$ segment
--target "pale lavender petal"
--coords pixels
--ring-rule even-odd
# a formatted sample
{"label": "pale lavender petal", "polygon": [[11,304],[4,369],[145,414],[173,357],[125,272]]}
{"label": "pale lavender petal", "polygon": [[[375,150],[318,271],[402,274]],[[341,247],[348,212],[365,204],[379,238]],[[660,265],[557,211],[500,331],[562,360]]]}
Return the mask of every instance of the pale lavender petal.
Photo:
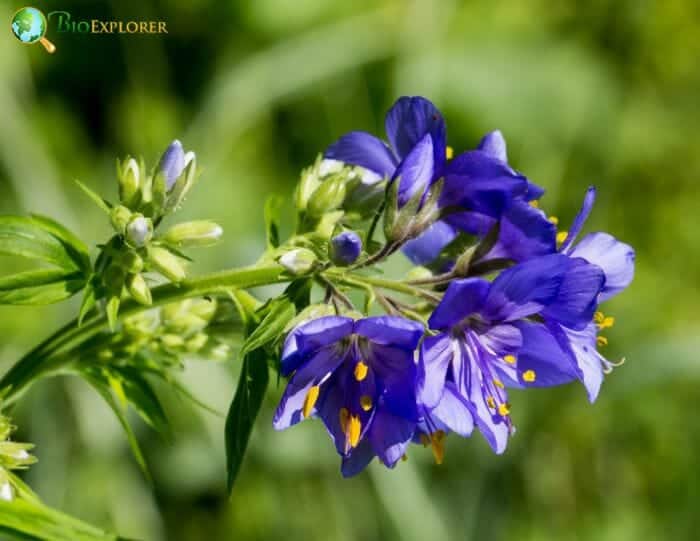
{"label": "pale lavender petal", "polygon": [[632,247],[619,241],[612,236],[606,233],[599,232],[586,235],[573,249],[571,253],[572,257],[580,257],[604,270],[606,281],[600,297],[600,302],[604,302],[629,286],[634,276],[635,252]]}

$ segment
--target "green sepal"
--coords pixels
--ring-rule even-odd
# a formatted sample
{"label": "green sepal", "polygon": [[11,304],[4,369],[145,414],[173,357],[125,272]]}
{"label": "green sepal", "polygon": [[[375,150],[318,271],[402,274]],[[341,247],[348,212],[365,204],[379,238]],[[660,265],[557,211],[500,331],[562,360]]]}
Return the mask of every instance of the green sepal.
{"label": "green sepal", "polygon": [[107,301],[105,309],[107,317],[110,330],[113,332],[116,330],[118,319],[118,315],[120,304],[120,297],[116,295],[112,295]]}
{"label": "green sepal", "polygon": [[264,207],[264,216],[266,235],[266,241],[268,249],[274,249],[280,246],[280,233],[279,229],[280,217],[280,213],[284,203],[284,198],[278,195],[272,195],[267,198]]}
{"label": "green sepal", "polygon": [[106,200],[93,191],[80,181],[76,179],[73,180],[81,190],[102,210],[109,215],[113,206],[110,202]]}

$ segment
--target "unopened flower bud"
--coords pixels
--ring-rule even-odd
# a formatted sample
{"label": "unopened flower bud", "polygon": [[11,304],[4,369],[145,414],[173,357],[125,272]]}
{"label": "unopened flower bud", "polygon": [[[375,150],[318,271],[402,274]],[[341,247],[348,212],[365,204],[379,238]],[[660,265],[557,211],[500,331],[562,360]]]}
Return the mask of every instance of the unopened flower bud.
{"label": "unopened flower bud", "polygon": [[219,343],[213,347],[207,352],[206,357],[218,361],[224,361],[228,360],[232,352],[232,347],[225,343]]}
{"label": "unopened flower bud", "polygon": [[9,441],[0,442],[0,463],[8,469],[24,468],[37,462],[37,458],[32,455],[28,452],[34,447],[32,444]]}
{"label": "unopened flower bud", "polygon": [[121,235],[125,235],[126,228],[132,218],[132,213],[129,209],[121,205],[119,205],[114,207],[111,211],[110,216],[111,223],[117,233]]}
{"label": "unopened flower bud", "polygon": [[346,231],[332,238],[330,245],[330,257],[334,264],[340,266],[346,266],[355,262],[359,256],[362,250],[362,242],[359,236],[354,231]]}
{"label": "unopened flower bud", "polygon": [[174,140],[167,148],[163,154],[156,168],[156,175],[160,173],[164,175],[166,187],[166,191],[170,191],[173,186],[182,173],[185,167],[185,154],[182,145],[179,140]]}
{"label": "unopened flower bud", "polygon": [[316,190],[308,201],[307,211],[312,216],[319,217],[328,212],[336,209],[341,206],[345,198],[346,192],[346,180],[343,175],[336,175],[323,182]]}
{"label": "unopened flower bud", "polygon": [[0,482],[0,501],[10,501],[14,500],[14,490],[9,480],[4,475],[5,479]]}
{"label": "unopened flower bud", "polygon": [[216,313],[218,305],[217,301],[214,299],[209,299],[200,298],[196,299],[190,299],[190,304],[188,307],[188,311],[206,321],[210,321]]}
{"label": "unopened flower bud", "polygon": [[119,193],[120,199],[123,203],[128,205],[132,202],[139,191],[141,186],[141,173],[137,162],[132,158],[130,158],[122,165],[120,178],[118,179],[119,187]]}
{"label": "unopened flower bud", "polygon": [[317,190],[321,183],[319,170],[321,162],[321,158],[319,157],[314,165],[303,170],[295,194],[295,201],[297,209],[306,211],[309,200],[314,192]]}
{"label": "unopened flower bud", "polygon": [[136,274],[140,273],[143,269],[144,265],[143,259],[135,252],[129,251],[122,254],[119,263],[123,269],[129,273]]}
{"label": "unopened flower bud", "polygon": [[208,336],[206,333],[200,332],[188,340],[185,345],[188,352],[195,353],[202,349],[206,344],[208,340]]}
{"label": "unopened flower bud", "polygon": [[178,224],[170,228],[162,238],[167,242],[178,247],[209,246],[216,243],[221,237],[223,233],[223,229],[216,223],[209,221],[192,221]]}
{"label": "unopened flower bud", "polygon": [[141,215],[135,215],[129,222],[126,227],[125,236],[128,243],[135,247],[142,247],[150,241],[153,235],[153,225],[151,220]]}
{"label": "unopened flower bud", "polygon": [[168,195],[164,209],[166,213],[174,210],[179,207],[194,183],[197,175],[197,169],[196,156],[194,152],[187,152],[184,156],[184,167],[182,172],[176,179],[174,185],[168,189]]}
{"label": "unopened flower bud", "polygon": [[126,285],[129,292],[135,301],[136,300],[139,304],[150,306],[152,303],[152,298],[150,290],[145,280],[141,274],[130,274],[126,280]]}
{"label": "unopened flower bud", "polygon": [[161,342],[167,347],[172,349],[184,346],[184,340],[181,336],[174,334],[164,334],[161,338]]}
{"label": "unopened flower bud", "polygon": [[296,248],[282,255],[278,261],[286,270],[295,275],[307,274],[314,266],[316,262],[316,257],[313,252],[305,248]]}
{"label": "unopened flower bud", "polygon": [[156,270],[171,281],[176,283],[184,280],[186,275],[184,267],[179,258],[166,249],[161,247],[156,246],[150,248],[148,252],[149,261]]}

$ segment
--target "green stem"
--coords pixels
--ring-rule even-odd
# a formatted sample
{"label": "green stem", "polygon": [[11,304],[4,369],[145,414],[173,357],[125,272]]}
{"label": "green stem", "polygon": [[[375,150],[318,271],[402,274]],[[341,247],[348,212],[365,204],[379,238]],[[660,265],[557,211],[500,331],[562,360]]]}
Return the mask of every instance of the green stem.
{"label": "green stem", "polygon": [[[120,319],[154,307],[190,298],[226,292],[233,288],[244,289],[288,281],[289,279],[280,265],[268,263],[218,272],[187,280],[177,284],[166,284],[152,289],[153,306],[144,306],[130,300],[123,303],[119,315]],[[98,313],[84,321],[82,326],[78,327],[76,319],[64,326],[17,362],[0,380],[0,397],[4,404],[14,401],[25,388],[39,375],[59,369],[66,361],[57,354],[93,336],[107,327],[107,320],[104,314]]]}
{"label": "green stem", "polygon": [[330,269],[324,272],[327,277],[345,284],[358,287],[362,284],[366,284],[380,288],[390,290],[420,298],[436,303],[440,302],[440,297],[434,293],[424,289],[403,282],[371,276],[359,275]]}

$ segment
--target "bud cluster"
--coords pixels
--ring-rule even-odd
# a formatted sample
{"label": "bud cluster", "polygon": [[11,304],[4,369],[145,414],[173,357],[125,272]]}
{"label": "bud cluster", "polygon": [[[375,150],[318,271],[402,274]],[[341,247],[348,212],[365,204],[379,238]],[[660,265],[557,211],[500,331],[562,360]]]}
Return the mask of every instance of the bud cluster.
{"label": "bud cluster", "polygon": [[13,470],[19,470],[26,469],[37,461],[29,452],[34,446],[28,443],[21,443],[10,441],[9,438],[14,428],[6,417],[0,415],[0,500],[11,501],[16,497],[16,489],[14,485],[14,478],[10,472]]}
{"label": "bud cluster", "polygon": [[228,359],[233,351],[229,341],[232,330],[235,324],[234,310],[230,303],[213,299],[195,298],[170,304],[125,318],[119,332],[101,334],[95,337],[90,355],[80,360],[90,366],[94,364],[93,351],[101,363],[108,365],[142,367],[148,364],[149,370],[163,370],[181,365],[183,355],[193,355],[220,361]]}
{"label": "bud cluster", "polygon": [[196,159],[194,152],[185,152],[180,142],[176,140],[168,146],[153,171],[148,175],[143,159],[138,163],[133,157],[117,162],[117,171],[120,205],[109,205],[109,216],[115,235],[104,245],[96,263],[96,274],[93,280],[93,288],[97,297],[105,300],[110,324],[114,327],[121,299],[126,294],[142,305],[151,305],[152,297],[146,273],[157,273],[172,283],[179,283],[186,278],[186,257],[179,251],[185,248],[214,245],[221,237],[224,231],[218,224],[205,220],[192,221],[173,225],[162,233],[158,231],[163,219],[179,208],[197,178]]}

